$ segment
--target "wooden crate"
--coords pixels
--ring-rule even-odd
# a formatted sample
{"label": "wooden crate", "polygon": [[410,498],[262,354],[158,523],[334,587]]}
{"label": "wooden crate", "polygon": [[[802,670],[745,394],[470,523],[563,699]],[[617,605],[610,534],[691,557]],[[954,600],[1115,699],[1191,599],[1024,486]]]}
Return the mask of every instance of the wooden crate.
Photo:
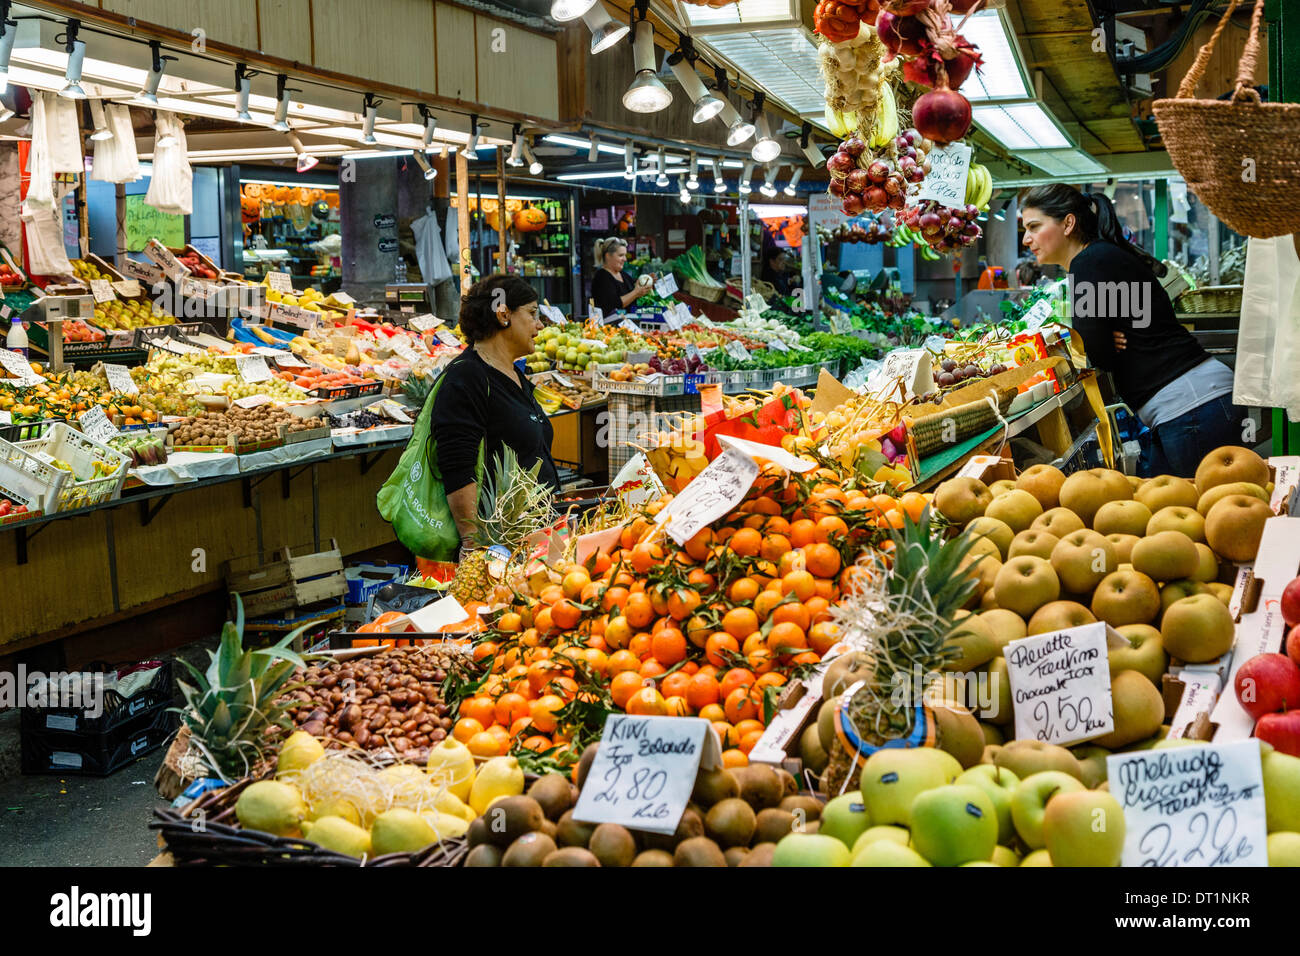
{"label": "wooden crate", "polygon": [[228,589],[232,596],[238,593],[243,603],[245,616],[251,619],[298,607],[302,607],[346,594],[347,588],[341,552],[336,541],[331,540],[331,550],[311,553],[309,546],[283,548],[273,554],[269,562],[259,561],[256,555],[232,559],[224,569]]}

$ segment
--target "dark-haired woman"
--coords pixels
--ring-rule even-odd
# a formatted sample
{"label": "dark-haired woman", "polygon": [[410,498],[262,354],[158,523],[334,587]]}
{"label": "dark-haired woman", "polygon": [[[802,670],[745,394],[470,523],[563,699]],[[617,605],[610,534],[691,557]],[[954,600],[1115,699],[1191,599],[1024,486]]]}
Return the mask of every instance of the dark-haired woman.
{"label": "dark-haired woman", "polygon": [[469,541],[477,508],[480,453],[483,468],[487,470],[505,445],[514,449],[520,466],[527,469],[541,461],[539,480],[559,491],[558,473],[550,455],[554,428],[534,397],[533,386],[514,365],[515,360],[532,352],[534,340],[542,325],[538,317],[538,294],[530,284],[517,276],[493,275],[474,284],[462,299],[458,325],[469,346],[443,370],[435,395],[431,421],[439,468],[447,494],[448,504],[463,541]]}
{"label": "dark-haired woman", "polygon": [[1152,432],[1152,441],[1140,468],[1144,475],[1170,474],[1191,478],[1202,458],[1216,447],[1242,443],[1246,410],[1232,404],[1233,373],[1227,366],[1210,356],[1176,318],[1172,304],[1159,280],[1166,267],[1124,238],[1112,204],[1104,194],[1085,194],[1063,183],[1033,188],[1020,199],[1026,246],[1040,265],[1055,264],[1069,270],[1072,326],[1080,334],[1092,366],[1112,373],[1118,394]]}

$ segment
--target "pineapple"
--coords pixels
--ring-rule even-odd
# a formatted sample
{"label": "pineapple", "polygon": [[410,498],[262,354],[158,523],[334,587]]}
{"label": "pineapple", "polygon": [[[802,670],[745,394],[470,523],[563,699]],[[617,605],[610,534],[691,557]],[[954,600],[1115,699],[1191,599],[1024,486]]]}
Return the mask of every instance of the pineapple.
{"label": "pineapple", "polygon": [[423,408],[435,380],[434,376],[419,375],[412,373],[403,384],[403,391],[406,397],[413,402],[417,408]]}
{"label": "pineapple", "polygon": [[[896,546],[892,568],[887,570],[874,555],[870,564],[861,565],[855,590],[831,614],[850,643],[864,648],[872,676],[852,695],[848,715],[865,743],[875,746],[906,737],[913,732],[917,706],[923,703],[934,676],[959,652],[947,643],[955,634],[954,616],[970,598],[977,585],[973,573],[961,565],[975,540],[969,533],[945,541],[927,509],[916,524],[907,519],[902,531],[890,531]],[[848,753],[838,739],[833,747],[824,789],[833,794],[856,788],[863,757]]]}
{"label": "pineapple", "polygon": [[459,602],[476,601],[487,603],[510,565],[522,557],[521,553],[530,537],[550,526],[555,517],[550,502],[550,489],[537,481],[541,463],[526,471],[520,467],[515,452],[507,446],[495,460],[492,475],[485,475],[478,488],[478,508],[472,540],[461,544],[473,548],[462,560],[449,589]]}
{"label": "pineapple", "polygon": [[210,663],[205,673],[182,661],[194,679],[193,685],[177,680],[187,705],[179,710],[190,733],[190,752],[197,753],[203,776],[216,776],[229,782],[250,774],[264,756],[265,733],[273,727],[293,730],[285,711],[289,700],[277,701],[297,667],[305,666],[302,657],[288,646],[307,628],[296,630],[271,647],[247,650],[243,646],[243,605],[236,594],[236,621],[225,623],[218,652],[209,651]]}

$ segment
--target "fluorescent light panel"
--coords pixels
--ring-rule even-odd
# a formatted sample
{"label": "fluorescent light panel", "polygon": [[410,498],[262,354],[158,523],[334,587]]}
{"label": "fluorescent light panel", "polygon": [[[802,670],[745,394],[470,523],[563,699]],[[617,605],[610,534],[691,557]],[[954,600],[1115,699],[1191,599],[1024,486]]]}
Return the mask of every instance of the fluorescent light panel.
{"label": "fluorescent light panel", "polygon": [[984,62],[982,68],[972,72],[960,89],[961,94],[973,103],[985,100],[1001,100],[1030,99],[1031,95],[1013,40],[1013,34],[1000,10],[978,12],[968,17],[961,34],[978,48]]}
{"label": "fluorescent light panel", "polygon": [[819,73],[817,47],[801,27],[776,30],[701,36],[695,42],[710,47],[749,77],[772,98],[779,101],[800,115],[819,115],[825,112],[824,84]]}
{"label": "fluorescent light panel", "polygon": [[1067,149],[1072,147],[1072,143],[1056,123],[1054,117],[1037,101],[999,105],[974,105],[973,110],[973,123],[1009,150],[1056,149]]}
{"label": "fluorescent light panel", "polygon": [[1085,151],[1078,149],[1054,149],[1052,150],[1024,150],[1017,153],[1017,157],[1023,159],[1049,175],[1058,176],[1070,176],[1086,174],[1108,175],[1109,169]]}

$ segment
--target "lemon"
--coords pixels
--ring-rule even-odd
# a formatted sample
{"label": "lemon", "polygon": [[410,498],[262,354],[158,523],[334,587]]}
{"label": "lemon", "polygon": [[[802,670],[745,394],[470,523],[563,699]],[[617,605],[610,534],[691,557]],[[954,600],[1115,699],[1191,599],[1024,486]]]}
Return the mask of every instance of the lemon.
{"label": "lemon", "polygon": [[438,840],[438,834],[428,821],[413,811],[403,808],[395,808],[378,815],[373,822],[370,834],[373,853],[377,856],[396,852],[413,853]]}
{"label": "lemon", "polygon": [[363,857],[371,852],[371,836],[366,830],[352,822],[337,816],[324,816],[315,821],[305,821],[302,826],[306,838],[326,849],[354,857]]}
{"label": "lemon", "polygon": [[307,809],[297,788],[289,784],[277,781],[258,781],[248,786],[240,795],[235,806],[236,816],[244,828],[262,831],[279,836],[296,836],[300,834],[300,825],[307,814]]}
{"label": "lemon", "polygon": [[491,758],[477,772],[470,792],[469,803],[476,814],[482,815],[490,804],[499,797],[521,795],[524,789],[524,775],[516,758],[503,756]]}
{"label": "lemon", "polygon": [[324,749],[321,743],[311,735],[301,730],[293,733],[282,746],[277,759],[277,777],[294,773],[307,767],[323,756]]}
{"label": "lemon", "polygon": [[449,736],[430,750],[426,768],[430,778],[435,784],[445,786],[447,790],[461,801],[468,799],[475,774],[473,756],[465,744]]}
{"label": "lemon", "polygon": [[308,814],[307,820],[317,820],[327,817],[338,817],[356,825],[361,826],[361,815],[356,805],[351,800],[337,799],[323,802],[312,807]]}
{"label": "lemon", "polygon": [[461,836],[467,832],[470,822],[458,816],[436,811],[428,811],[420,815],[435,831],[439,840]]}

